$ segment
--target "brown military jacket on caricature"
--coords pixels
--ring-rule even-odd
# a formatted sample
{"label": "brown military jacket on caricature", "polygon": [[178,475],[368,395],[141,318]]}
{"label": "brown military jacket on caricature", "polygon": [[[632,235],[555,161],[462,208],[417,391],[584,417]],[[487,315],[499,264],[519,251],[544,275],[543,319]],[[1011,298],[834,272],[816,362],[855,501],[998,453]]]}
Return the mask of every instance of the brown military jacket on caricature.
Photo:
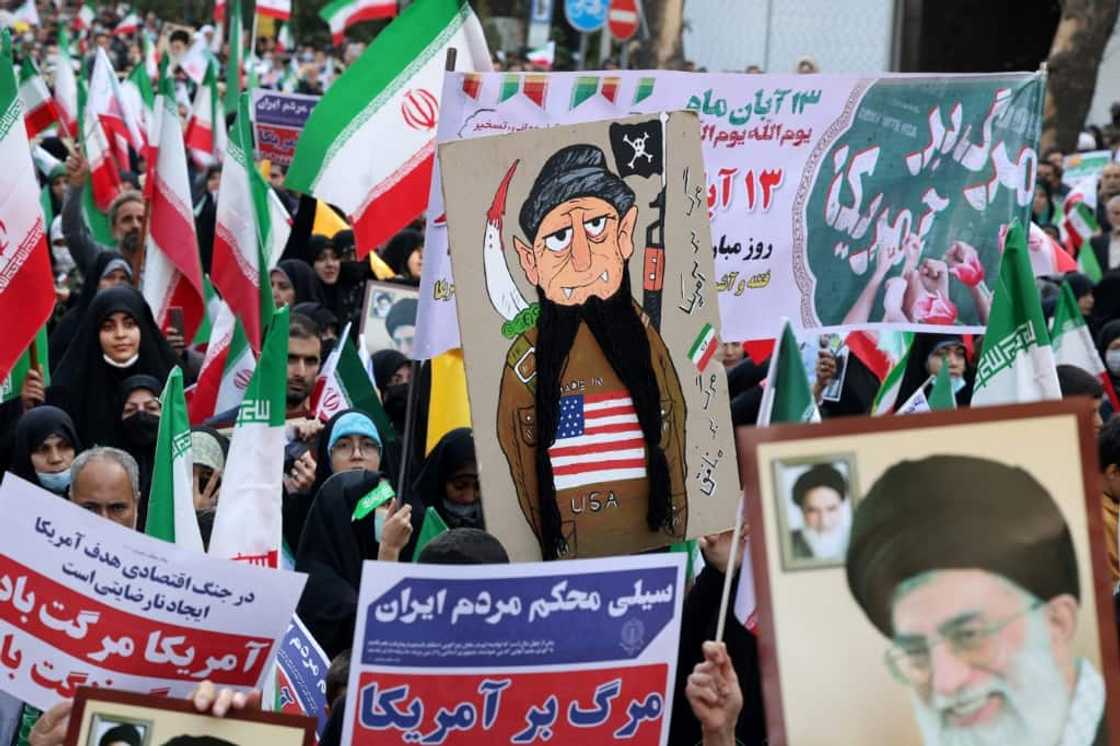
{"label": "brown military jacket on caricature", "polygon": [[[669,467],[673,516],[672,531],[650,532],[646,520],[648,497],[645,445],[632,442],[642,437],[629,396],[585,323],[580,325],[561,377],[561,417],[553,450],[554,481],[568,558],[627,554],[683,539],[687,530],[687,510],[685,443],[685,400],[669,353],[659,334],[642,313],[661,399],[663,448]],[[535,388],[536,377],[534,355],[538,329],[534,326],[516,339],[507,356],[501,382],[498,411],[498,438],[508,461],[521,509],[539,540],[540,532],[537,498]],[[558,448],[569,453],[578,449],[579,456],[559,456]]]}

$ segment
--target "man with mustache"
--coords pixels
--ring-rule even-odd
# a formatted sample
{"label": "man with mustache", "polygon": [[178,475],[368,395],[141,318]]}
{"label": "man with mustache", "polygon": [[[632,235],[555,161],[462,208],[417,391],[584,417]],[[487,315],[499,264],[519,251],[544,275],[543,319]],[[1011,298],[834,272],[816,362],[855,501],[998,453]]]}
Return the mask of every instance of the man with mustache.
{"label": "man with mustache", "polygon": [[539,314],[536,324],[517,337],[505,358],[498,409],[499,442],[509,462],[522,511],[536,534],[544,559],[626,553],[684,538],[687,520],[684,445],[685,402],[671,358],[660,336],[632,298],[627,262],[634,252],[634,235],[638,214],[633,190],[609,168],[603,150],[593,145],[572,145],[553,154],[543,166],[520,210],[519,223],[526,240],[515,237],[513,241],[524,276],[537,289]]}
{"label": "man with mustache", "polygon": [[141,192],[125,187],[109,206],[108,214],[113,238],[118,244],[114,247],[102,247],[92,238],[82,215],[82,194],[89,172],[88,164],[81,154],[72,154],[66,161],[67,176],[69,182],[62,208],[62,227],[68,249],[84,278],[88,277],[88,273],[99,253],[108,248],[116,249],[132,266],[135,273],[138,269],[137,262],[143,239],[142,235],[145,205]]}
{"label": "man with mustache", "polygon": [[921,460],[899,462],[884,473],[856,509],[847,559],[847,578],[851,594],[878,630],[892,642],[884,661],[899,683],[909,688],[917,722],[925,744],[1044,746],[1106,744],[1104,719],[1105,689],[1101,674],[1073,648],[1079,618],[1081,589],[1074,546],[1064,516],[1044,487],[1025,471],[986,459],[962,456],[932,456]]}

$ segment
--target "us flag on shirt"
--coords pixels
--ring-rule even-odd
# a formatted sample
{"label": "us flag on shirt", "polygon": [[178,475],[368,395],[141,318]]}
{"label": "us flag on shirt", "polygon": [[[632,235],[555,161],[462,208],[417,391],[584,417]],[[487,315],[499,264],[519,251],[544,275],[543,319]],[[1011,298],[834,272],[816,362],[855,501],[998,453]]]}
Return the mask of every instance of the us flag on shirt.
{"label": "us flag on shirt", "polygon": [[645,461],[645,442],[631,398],[624,389],[596,394],[580,394],[564,396],[560,398],[560,416],[554,445],[548,449],[557,491],[594,484],[644,478],[646,474]]}

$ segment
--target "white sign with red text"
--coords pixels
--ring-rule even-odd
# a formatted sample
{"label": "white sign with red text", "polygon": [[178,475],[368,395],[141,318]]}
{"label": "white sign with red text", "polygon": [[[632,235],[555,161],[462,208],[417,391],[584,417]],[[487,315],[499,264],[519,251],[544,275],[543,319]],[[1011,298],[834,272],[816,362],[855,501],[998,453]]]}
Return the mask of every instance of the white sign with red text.
{"label": "white sign with red text", "polygon": [[0,486],[0,513],[8,517],[0,526],[0,689],[42,710],[72,695],[78,686],[97,686],[137,692],[185,696],[204,678],[226,687],[262,687],[278,640],[284,635],[306,580],[306,575],[250,566],[186,550],[115,524],[9,474]]}

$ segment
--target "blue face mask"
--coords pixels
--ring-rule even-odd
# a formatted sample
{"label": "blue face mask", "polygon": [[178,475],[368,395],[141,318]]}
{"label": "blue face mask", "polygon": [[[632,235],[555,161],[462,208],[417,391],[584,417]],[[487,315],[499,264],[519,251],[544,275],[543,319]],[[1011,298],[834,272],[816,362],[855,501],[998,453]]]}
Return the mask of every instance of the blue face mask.
{"label": "blue face mask", "polygon": [[70,485],[71,481],[71,474],[69,468],[60,472],[54,473],[40,472],[36,470],[36,475],[41,486],[46,489],[56,494],[63,495]]}
{"label": "blue face mask", "polygon": [[964,378],[959,376],[951,376],[950,379],[953,393],[956,394],[967,384]]}

